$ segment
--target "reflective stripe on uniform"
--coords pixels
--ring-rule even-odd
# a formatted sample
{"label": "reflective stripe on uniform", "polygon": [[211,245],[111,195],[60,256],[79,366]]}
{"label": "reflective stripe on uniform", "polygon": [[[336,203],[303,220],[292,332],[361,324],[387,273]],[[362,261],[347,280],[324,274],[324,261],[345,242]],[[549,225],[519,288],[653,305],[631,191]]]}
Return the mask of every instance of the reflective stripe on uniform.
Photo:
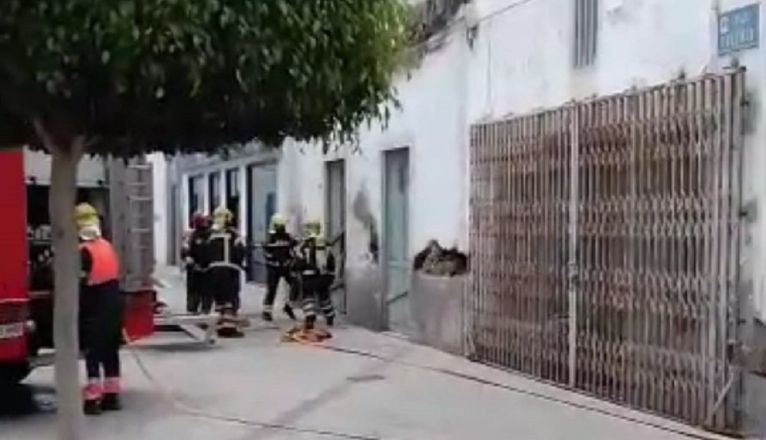
{"label": "reflective stripe on uniform", "polygon": [[83,389],[83,399],[87,401],[91,401],[100,399],[102,397],[103,391],[101,383],[99,379],[89,379],[88,382]]}
{"label": "reflective stripe on uniform", "polygon": [[104,380],[104,385],[103,392],[106,394],[117,394],[121,393],[121,382],[119,377],[109,377]]}
{"label": "reflective stripe on uniform", "polygon": [[119,263],[117,255],[111,244],[106,240],[101,237],[96,239],[82,242],[79,248],[87,250],[91,258],[91,267],[86,279],[87,285],[97,285],[116,280],[119,278]]}
{"label": "reflective stripe on uniform", "polygon": [[320,309],[323,315],[327,317],[334,317],[335,313],[334,306],[331,300],[327,300],[320,303]]}
{"label": "reflective stripe on uniform", "polygon": [[209,265],[209,268],[213,268],[220,267],[230,268],[238,270],[242,270],[240,266],[232,263],[226,262],[214,262]]}
{"label": "reflective stripe on uniform", "polygon": [[222,257],[219,261],[215,261],[208,265],[211,267],[226,267],[241,270],[241,266],[231,262],[232,240],[234,246],[241,246],[241,240],[230,233],[226,232],[216,232],[210,236],[210,242],[221,239],[223,246],[223,253]]}

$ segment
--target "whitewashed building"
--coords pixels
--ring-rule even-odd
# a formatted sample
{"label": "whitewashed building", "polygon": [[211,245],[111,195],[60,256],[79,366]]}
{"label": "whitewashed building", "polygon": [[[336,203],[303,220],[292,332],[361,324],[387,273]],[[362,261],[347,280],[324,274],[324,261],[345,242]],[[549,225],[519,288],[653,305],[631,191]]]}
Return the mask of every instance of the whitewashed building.
{"label": "whitewashed building", "polygon": [[[766,200],[766,121],[766,42],[764,38],[764,2],[757,0],[478,0],[470,1],[428,1],[431,24],[450,19],[418,47],[425,53],[418,66],[400,76],[396,84],[401,107],[385,126],[360,127],[359,143],[322,154],[319,146],[287,142],[278,153],[250,146],[226,159],[200,157],[175,159],[168,170],[169,254],[192,211],[226,204],[238,211],[241,230],[256,242],[264,236],[268,216],[277,211],[287,215],[294,231],[308,217],[326,221],[329,237],[345,231],[345,290],[339,299],[352,322],[417,336],[432,317],[413,312],[419,293],[413,288],[412,259],[431,239],[472,254],[472,276],[460,298],[427,297],[435,309],[441,301],[451,306],[439,309],[436,319],[459,323],[436,332],[479,360],[499,364],[619,401],[713,428],[766,432],[766,386],[750,370],[764,371],[762,323],[766,321],[766,218],[762,213]],[[691,172],[702,180],[737,176],[724,184],[692,187],[699,200],[727,200],[728,214],[716,211],[666,225],[680,237],[699,237],[699,248],[686,241],[667,252],[688,268],[659,271],[667,286],[645,294],[635,286],[629,291],[641,298],[623,307],[606,294],[589,302],[588,264],[577,250],[599,240],[576,229],[589,226],[586,216],[618,200],[630,242],[638,244],[638,229],[629,225],[631,213],[659,232],[665,222],[641,219],[635,190],[589,207],[582,184],[596,174],[585,161],[554,176],[575,151],[582,162],[599,152],[624,159],[619,178],[591,184],[607,188],[646,171],[626,152],[639,150],[634,138],[600,144],[588,133],[619,132],[642,136],[652,120],[664,117],[685,130],[659,127],[675,134],[686,150],[668,163],[668,198],[657,203],[694,203],[680,182]],[[560,138],[564,161],[548,166],[550,151],[523,160],[539,173],[537,183],[561,182],[560,205],[540,203],[542,212],[564,209],[551,219],[563,223],[537,234],[544,239],[523,244],[524,249],[561,248],[561,253],[524,261],[507,249],[522,244],[509,228],[513,207],[536,209],[527,198],[539,194],[517,188],[512,170],[514,149],[548,144],[549,129],[523,123],[541,117]],[[677,249],[711,252],[704,242],[734,247],[697,267]],[[558,268],[532,270],[540,284],[525,284],[499,273],[558,261]],[[644,123],[624,111],[653,93],[661,97]],[[690,157],[706,146],[733,159],[724,166],[705,155],[695,163]],[[709,117],[719,134],[692,127],[693,114]],[[630,321],[615,332],[601,332],[594,323]],[[663,335],[638,334],[640,325],[668,327]],[[671,109],[675,93],[686,94],[685,111]],[[719,265],[730,269],[718,281],[704,269]],[[626,272],[605,262],[597,269],[607,276]],[[600,127],[591,116],[595,108],[608,112]],[[665,364],[641,364],[642,350]],[[551,302],[531,298],[538,289],[547,289]],[[488,261],[508,270],[481,272]],[[665,311],[649,317],[641,303]],[[684,297],[678,304],[666,298],[673,292]],[[652,145],[674,144],[658,135]],[[486,168],[496,158],[505,168]],[[678,278],[688,287],[668,287]],[[720,171],[699,172],[698,164]],[[523,317],[512,311],[531,306]],[[495,214],[497,225],[481,218]],[[486,211],[486,203],[506,208]],[[518,302],[503,304],[506,293]]]}

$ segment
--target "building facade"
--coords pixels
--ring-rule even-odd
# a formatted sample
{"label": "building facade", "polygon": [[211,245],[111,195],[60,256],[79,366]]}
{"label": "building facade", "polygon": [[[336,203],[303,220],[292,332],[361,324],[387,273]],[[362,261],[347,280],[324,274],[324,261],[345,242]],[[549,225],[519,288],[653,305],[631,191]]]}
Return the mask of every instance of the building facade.
{"label": "building facade", "polygon": [[[518,189],[522,183],[500,169],[482,170],[476,156],[488,144],[478,138],[521,123],[520,134],[508,131],[492,142],[511,154],[522,139],[535,139],[535,127],[522,125],[526,118],[560,112],[579,115],[607,99],[639,102],[645,94],[682,90],[694,99],[699,78],[721,79],[696,111],[690,98],[685,119],[658,103],[656,111],[680,127],[691,124],[688,112],[724,112],[732,150],[741,156],[741,166],[721,168],[720,175],[739,177],[724,189],[733,214],[721,221],[727,236],[711,235],[703,219],[685,233],[681,225],[677,236],[739,243],[720,263],[730,266],[732,276],[721,282],[728,293],[721,300],[721,316],[700,321],[697,311],[714,306],[690,299],[682,305],[657,300],[657,309],[674,310],[695,329],[690,339],[710,341],[711,350],[703,352],[679,343],[643,341],[654,356],[668,350],[698,361],[684,374],[671,367],[659,381],[670,387],[705,388],[701,405],[679,391],[678,403],[653,401],[648,397],[627,397],[642,384],[618,380],[606,370],[595,374],[584,365],[599,362],[578,348],[598,331],[583,332],[574,317],[588,288],[570,289],[579,257],[569,246],[573,242],[589,245],[576,228],[584,224],[579,181],[570,181],[572,175],[593,176],[570,155],[589,153],[571,146],[591,142],[585,126],[574,139],[569,118],[561,134],[568,167],[560,219],[564,227],[556,241],[530,241],[526,247],[559,246],[567,251],[557,268],[563,281],[561,318],[531,322],[523,318],[502,320],[514,305],[494,306],[491,320],[475,302],[481,270],[473,263],[464,296],[432,300],[455,303],[427,319],[459,322],[461,350],[482,360],[501,364],[626,403],[718,429],[766,430],[763,384],[751,370],[764,370],[758,359],[764,339],[762,323],[766,321],[766,219],[759,213],[766,199],[766,154],[761,146],[766,140],[766,117],[762,109],[766,97],[763,1],[755,0],[475,0],[471,2],[428,1],[424,20],[442,24],[419,43],[420,62],[396,81],[401,107],[386,124],[360,128],[358,144],[338,146],[324,155],[319,146],[288,141],[276,152],[251,145],[230,152],[227,159],[195,157],[173,159],[168,170],[169,254],[173,252],[192,212],[226,205],[237,212],[241,230],[253,243],[263,239],[269,215],[277,211],[286,215],[294,232],[308,218],[324,220],[328,237],[344,233],[344,288],[339,297],[351,322],[417,336],[424,324],[416,306],[423,283],[412,272],[412,258],[432,240],[470,254],[475,264],[489,242],[476,239],[503,235],[480,221],[482,203],[507,203],[505,210],[534,193]],[[520,361],[475,352],[488,331],[543,339],[548,330],[561,335],[560,364],[541,361],[527,368]],[[697,169],[680,159],[668,163],[670,203],[686,198],[675,184]],[[633,362],[625,353],[640,345],[633,335],[618,340],[593,337],[594,343],[617,347],[614,362],[626,368]],[[489,172],[506,184],[506,190],[482,196],[480,174]],[[610,113],[615,128],[639,131],[645,126],[624,115],[622,120]],[[521,287],[516,281],[497,281],[487,299]],[[487,255],[510,271],[515,267],[507,251]],[[529,167],[540,170],[549,153],[526,158]],[[250,279],[263,279],[255,252]],[[658,326],[677,321],[670,312],[655,319]],[[726,106],[703,105],[724,96],[732,97]],[[727,328],[713,335],[706,330],[708,324]],[[699,136],[682,141],[686,145],[704,144]],[[592,149],[614,156],[608,147],[616,141]],[[710,379],[720,364],[724,379]],[[556,180],[547,174],[537,182],[542,185]],[[593,181],[606,188],[618,181]],[[501,223],[511,214],[495,211]],[[444,10],[457,10],[444,22]],[[696,277],[678,275],[693,285]],[[561,377],[545,372],[562,368]],[[620,170],[637,166],[628,160]],[[590,371],[588,380],[575,371]],[[691,249],[687,239],[678,248]],[[659,387],[646,394],[667,392]],[[615,313],[617,306],[603,306]]]}

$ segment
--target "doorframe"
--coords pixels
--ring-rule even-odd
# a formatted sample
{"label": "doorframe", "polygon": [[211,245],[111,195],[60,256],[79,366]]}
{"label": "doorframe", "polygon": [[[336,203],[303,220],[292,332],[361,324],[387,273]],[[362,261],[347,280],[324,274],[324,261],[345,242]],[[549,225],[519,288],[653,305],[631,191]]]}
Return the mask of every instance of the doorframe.
{"label": "doorframe", "polygon": [[324,161],[324,207],[324,229],[327,240],[331,240],[335,238],[328,235],[331,228],[331,201],[333,188],[331,184],[331,168],[335,166],[339,166],[342,172],[341,189],[340,197],[342,201],[341,212],[337,213],[342,220],[344,237],[343,240],[343,261],[338,262],[344,269],[342,282],[344,283],[342,295],[342,302],[341,313],[347,314],[348,310],[348,287],[346,284],[346,272],[348,248],[348,235],[347,231],[348,227],[347,219],[348,194],[347,185],[347,161],[343,158]]}
{"label": "doorframe", "polygon": [[409,144],[404,145],[381,150],[381,215],[380,223],[382,223],[380,229],[381,240],[380,253],[381,285],[382,289],[380,309],[380,328],[385,331],[391,331],[389,311],[388,292],[389,284],[387,275],[389,271],[388,254],[388,237],[389,233],[386,219],[387,209],[387,197],[386,197],[388,182],[387,173],[388,159],[390,155],[400,152],[406,152],[407,156],[407,192],[405,204],[407,211],[407,215],[405,237],[406,241],[405,246],[405,253],[409,256],[409,248],[411,225],[411,191],[412,173],[411,148]]}
{"label": "doorframe", "polygon": [[[240,169],[244,171],[244,178],[246,187],[244,192],[246,200],[245,205],[246,215],[242,217],[246,218],[246,237],[249,245],[255,245],[256,241],[254,225],[255,217],[254,212],[254,198],[256,191],[255,181],[253,174],[257,168],[273,168],[275,181],[274,189],[275,197],[274,205],[275,212],[279,212],[279,161],[270,159],[250,161],[243,164]],[[248,267],[246,278],[247,282],[252,283],[259,284],[255,278],[255,267]],[[255,250],[251,248],[251,250],[248,254],[248,265],[252,264],[253,260],[252,252]],[[268,220],[265,227],[268,231]]]}

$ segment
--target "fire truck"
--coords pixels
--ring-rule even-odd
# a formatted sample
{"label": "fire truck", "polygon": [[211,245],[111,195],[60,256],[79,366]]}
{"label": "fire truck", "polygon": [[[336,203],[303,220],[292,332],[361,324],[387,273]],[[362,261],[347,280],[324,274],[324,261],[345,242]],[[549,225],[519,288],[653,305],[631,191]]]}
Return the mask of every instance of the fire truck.
{"label": "fire truck", "polygon": [[[24,379],[36,364],[40,354],[53,348],[53,265],[52,232],[48,210],[48,197],[50,186],[50,158],[44,154],[20,148],[0,151],[0,296],[0,384],[12,384]],[[125,329],[131,340],[152,335],[156,296],[153,279],[154,259],[152,167],[144,158],[124,160],[84,158],[78,173],[78,201],[91,203],[100,212],[104,235],[113,242],[121,263],[121,289],[126,296]]]}

